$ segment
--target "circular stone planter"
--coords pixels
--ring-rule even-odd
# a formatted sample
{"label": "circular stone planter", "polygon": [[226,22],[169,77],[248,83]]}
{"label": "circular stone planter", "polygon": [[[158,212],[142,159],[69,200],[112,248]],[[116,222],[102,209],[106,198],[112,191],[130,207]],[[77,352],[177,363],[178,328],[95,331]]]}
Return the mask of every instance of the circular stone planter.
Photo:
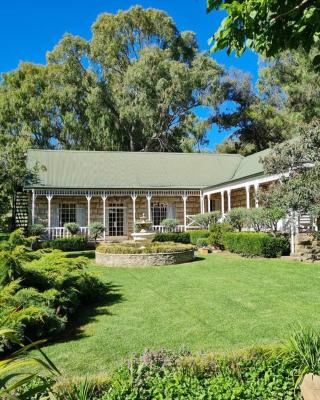
{"label": "circular stone planter", "polygon": [[180,252],[162,253],[129,254],[117,254],[101,253],[96,251],[96,263],[112,267],[134,267],[157,266],[170,265],[184,263],[188,262],[193,261],[194,257],[194,249],[189,249]]}

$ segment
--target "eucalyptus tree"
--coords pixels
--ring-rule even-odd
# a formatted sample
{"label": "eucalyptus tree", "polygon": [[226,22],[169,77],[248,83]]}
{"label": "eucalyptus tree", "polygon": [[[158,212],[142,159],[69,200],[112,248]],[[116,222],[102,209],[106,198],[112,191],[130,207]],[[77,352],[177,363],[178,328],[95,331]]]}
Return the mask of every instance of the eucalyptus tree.
{"label": "eucalyptus tree", "polygon": [[220,81],[224,71],[209,55],[199,51],[194,32],[179,32],[173,20],[165,13],[159,10],[134,7],[126,11],[120,11],[116,14],[101,14],[92,27],[92,39],[88,41],[80,37],[66,34],[52,51],[48,52],[46,65],[22,63],[17,70],[3,75],[0,93],[0,124],[5,127],[8,133],[16,137],[23,128],[30,133],[30,144],[35,147],[46,148],[56,147],[61,148],[107,150],[151,151],[181,151],[193,144],[205,141],[207,124],[197,116],[196,109],[202,106],[218,107],[224,99]]}

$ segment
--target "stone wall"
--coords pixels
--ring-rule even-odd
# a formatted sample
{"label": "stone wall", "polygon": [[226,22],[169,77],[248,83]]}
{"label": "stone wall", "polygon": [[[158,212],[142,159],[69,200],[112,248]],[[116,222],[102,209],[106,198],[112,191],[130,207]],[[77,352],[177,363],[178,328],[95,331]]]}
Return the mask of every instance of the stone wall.
{"label": "stone wall", "polygon": [[177,264],[189,262],[194,259],[194,250],[187,250],[182,252],[166,253],[140,254],[112,254],[102,253],[96,252],[96,263],[98,264],[105,265],[111,267],[132,267],[159,266]]}

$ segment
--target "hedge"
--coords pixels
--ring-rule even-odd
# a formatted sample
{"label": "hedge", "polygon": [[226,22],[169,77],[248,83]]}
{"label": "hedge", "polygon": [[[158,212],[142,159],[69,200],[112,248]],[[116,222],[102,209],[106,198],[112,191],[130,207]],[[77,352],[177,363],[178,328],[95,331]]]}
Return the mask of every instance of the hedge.
{"label": "hedge", "polygon": [[206,238],[209,236],[210,232],[208,230],[204,230],[205,229],[201,230],[195,230],[189,231],[190,237],[190,242],[194,245],[196,245],[198,240],[199,239]]}
{"label": "hedge", "polygon": [[284,236],[272,236],[271,234],[259,232],[260,233],[252,232],[230,232],[223,235],[223,243],[226,249],[232,252],[247,256],[260,256],[268,258],[274,258],[283,255],[289,254],[290,250],[290,246],[288,238]]}
{"label": "hedge", "polygon": [[190,236],[189,232],[168,232],[166,233],[157,233],[154,238],[152,242],[171,242],[189,244],[190,242]]}
{"label": "hedge", "polygon": [[49,248],[56,249],[64,251],[79,251],[91,249],[93,248],[93,244],[89,244],[86,237],[74,236],[73,237],[65,238],[58,238],[51,241],[47,241],[42,244],[43,249],[44,248]]}

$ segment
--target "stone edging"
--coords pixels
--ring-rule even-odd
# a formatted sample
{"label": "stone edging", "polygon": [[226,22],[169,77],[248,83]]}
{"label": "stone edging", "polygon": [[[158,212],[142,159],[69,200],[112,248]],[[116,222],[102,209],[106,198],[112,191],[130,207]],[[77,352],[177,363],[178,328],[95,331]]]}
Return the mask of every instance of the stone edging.
{"label": "stone edging", "polygon": [[95,259],[97,264],[104,265],[111,267],[136,267],[155,266],[170,265],[184,263],[192,261],[194,258],[194,250],[190,249],[179,252],[163,253],[127,254],[117,254],[101,253],[96,251],[96,257]]}

